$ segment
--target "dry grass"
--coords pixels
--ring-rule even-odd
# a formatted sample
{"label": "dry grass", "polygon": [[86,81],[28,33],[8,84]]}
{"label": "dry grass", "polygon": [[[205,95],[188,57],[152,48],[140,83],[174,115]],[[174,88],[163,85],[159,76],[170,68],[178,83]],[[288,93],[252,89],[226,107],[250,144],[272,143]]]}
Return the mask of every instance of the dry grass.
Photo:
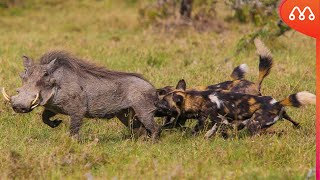
{"label": "dry grass", "polygon": [[[81,142],[72,141],[68,136],[69,118],[61,115],[65,122],[59,127],[53,130],[41,122],[41,107],[30,114],[15,114],[7,103],[1,100],[0,107],[0,179],[18,178],[47,179],[69,179],[94,177],[100,179],[116,177],[120,179],[288,179],[304,179],[309,169],[315,167],[315,106],[297,109],[288,108],[288,113],[302,125],[302,129],[294,129],[287,121],[281,121],[270,129],[273,133],[255,137],[247,137],[243,133],[228,140],[218,137],[206,142],[201,136],[192,137],[189,132],[174,131],[164,131],[158,144],[127,138],[128,130],[117,120],[86,120],[81,132],[82,138]],[[84,1],[77,3],[69,1],[51,1],[4,10],[0,8],[0,75],[0,86],[5,86],[10,94],[15,94],[15,89],[22,84],[17,74],[23,70],[20,58],[23,54],[36,58],[50,49],[65,49],[81,57],[86,57],[95,63],[103,65],[111,69],[141,73],[157,87],[176,84],[179,79],[184,78],[190,86],[213,84],[229,79],[232,68],[242,63],[247,63],[251,69],[248,76],[250,80],[257,81],[258,60],[253,46],[226,61],[234,52],[237,41],[245,34],[255,30],[251,25],[228,24],[228,30],[218,34],[214,32],[199,33],[193,30],[167,32],[160,29],[141,27],[137,19],[138,14],[136,5],[127,1]],[[278,100],[294,92],[306,90],[315,93],[315,41],[298,33],[290,32],[284,36],[272,41],[264,40],[273,53],[275,65],[270,75],[263,84],[263,94],[274,96]]]}

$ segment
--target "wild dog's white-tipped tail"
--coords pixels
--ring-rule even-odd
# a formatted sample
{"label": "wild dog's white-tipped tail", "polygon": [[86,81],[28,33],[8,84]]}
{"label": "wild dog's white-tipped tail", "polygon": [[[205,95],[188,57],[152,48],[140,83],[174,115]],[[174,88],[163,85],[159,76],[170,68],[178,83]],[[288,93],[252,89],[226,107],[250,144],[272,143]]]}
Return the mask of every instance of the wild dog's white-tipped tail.
{"label": "wild dog's white-tipped tail", "polygon": [[258,83],[258,87],[259,93],[261,90],[261,85],[265,77],[267,77],[269,74],[273,65],[273,60],[272,55],[269,49],[265,45],[259,38],[256,38],[254,41],[255,47],[256,45],[257,52],[259,56],[259,74]]}
{"label": "wild dog's white-tipped tail", "polygon": [[231,75],[232,79],[237,80],[242,79],[246,76],[245,75],[249,70],[249,68],[247,64],[242,64],[238,66],[233,70],[233,71]]}
{"label": "wild dog's white-tipped tail", "polygon": [[240,69],[243,73],[247,73],[249,70],[249,68],[247,64],[242,64],[239,66]]}
{"label": "wild dog's white-tipped tail", "polygon": [[296,94],[292,94],[288,97],[279,102],[281,103],[280,104],[284,106],[289,106],[298,107],[310,104],[316,104],[316,95],[313,94],[309,92],[305,91],[297,93]]}
{"label": "wild dog's white-tipped tail", "polygon": [[271,57],[272,59],[272,55],[270,49],[267,47],[266,46],[259,38],[255,38],[257,39],[254,39],[254,43],[257,50],[258,51],[256,51],[258,55],[266,57]]}
{"label": "wild dog's white-tipped tail", "polygon": [[296,94],[297,99],[301,105],[316,104],[316,95],[313,94],[306,91],[302,91],[304,92],[300,92]]}

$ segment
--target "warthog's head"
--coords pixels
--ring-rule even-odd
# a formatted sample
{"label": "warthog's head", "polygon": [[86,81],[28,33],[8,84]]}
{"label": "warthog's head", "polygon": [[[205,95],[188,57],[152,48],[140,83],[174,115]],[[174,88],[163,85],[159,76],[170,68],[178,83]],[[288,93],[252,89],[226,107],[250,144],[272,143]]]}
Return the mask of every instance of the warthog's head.
{"label": "warthog's head", "polygon": [[31,111],[35,108],[40,105],[45,105],[50,99],[54,95],[55,89],[54,87],[55,83],[55,79],[51,75],[54,67],[55,59],[48,64],[40,65],[42,64],[37,64],[33,63],[32,59],[28,58],[27,56],[23,56],[25,72],[19,74],[22,79],[22,87],[18,88],[17,91],[18,94],[11,97],[7,95],[4,89],[2,91],[3,95],[11,104],[15,112],[20,113],[27,113]]}

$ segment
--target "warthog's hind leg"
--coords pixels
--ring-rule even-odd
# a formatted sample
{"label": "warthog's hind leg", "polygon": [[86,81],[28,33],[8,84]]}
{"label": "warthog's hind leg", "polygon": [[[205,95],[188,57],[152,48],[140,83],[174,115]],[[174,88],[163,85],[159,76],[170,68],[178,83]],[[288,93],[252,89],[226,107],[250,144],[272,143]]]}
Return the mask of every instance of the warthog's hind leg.
{"label": "warthog's hind leg", "polygon": [[123,110],[116,114],[116,117],[127,127],[131,130],[134,136],[139,137],[143,136],[147,136],[147,130],[144,128],[142,123],[136,118],[134,113],[132,109],[125,109],[127,110]]}
{"label": "warthog's hind leg", "polygon": [[57,114],[49,110],[45,109],[42,114],[42,118],[43,122],[52,128],[54,128],[58,126],[59,126],[62,121],[63,120],[60,120],[56,119],[52,121],[49,119]]}
{"label": "warthog's hind leg", "polygon": [[71,115],[70,133],[70,136],[74,136],[75,137],[79,136],[79,131],[83,122],[83,116],[81,115]]}

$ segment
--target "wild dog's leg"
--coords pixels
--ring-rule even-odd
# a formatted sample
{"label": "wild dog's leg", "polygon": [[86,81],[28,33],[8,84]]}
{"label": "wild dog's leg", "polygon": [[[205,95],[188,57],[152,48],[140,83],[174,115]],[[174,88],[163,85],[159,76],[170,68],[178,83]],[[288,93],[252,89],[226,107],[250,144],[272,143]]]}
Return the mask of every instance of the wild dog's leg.
{"label": "wild dog's leg", "polygon": [[59,126],[62,121],[63,120],[58,120],[56,119],[52,121],[49,119],[57,114],[47,109],[45,109],[42,114],[42,118],[43,122],[52,128],[54,128],[58,126]]}
{"label": "wild dog's leg", "polygon": [[237,129],[238,131],[241,130],[246,127],[250,120],[251,119],[249,119],[242,121],[239,125],[238,123]]}
{"label": "wild dog's leg", "polygon": [[167,117],[166,117],[164,125],[161,127],[164,129],[180,128],[182,128],[184,126],[187,119],[185,117],[181,117],[181,116],[176,119],[176,118],[169,116]]}
{"label": "wild dog's leg", "polygon": [[283,111],[283,118],[291,122],[295,127],[299,128],[300,126],[300,124],[292,119],[286,112],[287,111]]}
{"label": "wild dog's leg", "polygon": [[165,118],[164,116],[164,121],[163,125],[165,126],[165,125],[170,123],[170,124],[174,121],[171,119],[175,117],[167,116]]}
{"label": "wild dog's leg", "polygon": [[254,113],[252,117],[247,124],[248,129],[251,135],[254,135],[258,133],[262,130],[264,130],[270,127],[275,124],[278,120],[282,118],[283,112],[284,109],[282,109],[278,115],[266,112],[258,112]]}
{"label": "wild dog's leg", "polygon": [[174,128],[177,120],[175,117],[167,116],[167,118],[166,116],[163,124],[161,128],[164,129],[170,129]]}
{"label": "wild dog's leg", "polygon": [[213,125],[211,129],[208,131],[206,133],[204,137],[205,139],[209,139],[211,137],[217,132],[218,128],[221,124],[221,120],[217,115],[219,114],[216,114],[215,112],[210,115],[210,119]]}
{"label": "wild dog's leg", "polygon": [[208,139],[213,136],[216,132],[218,128],[219,124],[215,122],[211,129],[208,131],[206,133],[204,137],[206,139]]}
{"label": "wild dog's leg", "polygon": [[182,117],[180,116],[177,121],[176,126],[177,127],[182,128],[185,124],[187,120],[187,118],[186,117]]}
{"label": "wild dog's leg", "polygon": [[221,118],[221,123],[220,130],[222,137],[226,139],[229,137],[228,131],[229,129],[233,129],[233,127],[229,122],[227,118],[223,116],[219,116],[220,120]]}
{"label": "wild dog's leg", "polygon": [[192,133],[194,134],[192,135],[197,135],[199,131],[202,131],[200,130],[204,129],[205,120],[207,119],[207,116],[201,116],[197,119],[198,121],[196,125],[193,129]]}

